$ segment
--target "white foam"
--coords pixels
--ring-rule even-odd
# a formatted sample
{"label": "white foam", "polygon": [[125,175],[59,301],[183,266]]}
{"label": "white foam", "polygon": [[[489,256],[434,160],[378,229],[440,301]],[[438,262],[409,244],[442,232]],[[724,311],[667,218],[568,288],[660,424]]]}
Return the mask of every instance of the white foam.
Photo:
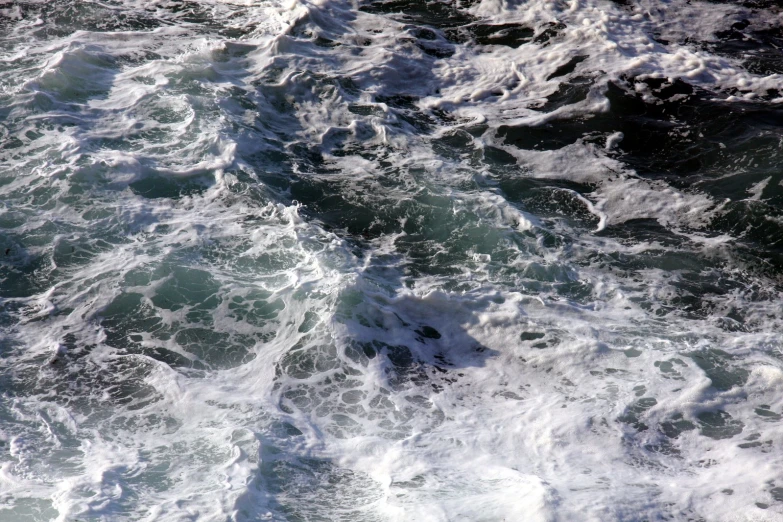
{"label": "white foam", "polygon": [[[754,300],[748,294],[769,282],[760,276],[744,288],[710,297],[716,316],[738,308],[756,323],[754,332],[730,331],[713,321],[666,310],[691,275],[721,271],[733,238],[704,230],[723,202],[638,176],[610,154],[623,137],[612,133],[603,149],[582,141],[554,151],[523,151],[504,145],[495,134],[500,125],[536,126],[608,111],[603,88],[622,76],[681,79],[717,93],[737,87],[747,96],[781,88],[781,75],[758,76],[732,60],[685,43],[685,35],[707,40],[746,12],[735,5],[644,1],[627,10],[606,1],[508,3],[484,0],[471,9],[488,23],[520,23],[541,32],[549,21],[566,25],[548,45],[456,46],[454,55],[436,60],[401,37],[403,24],[343,2],[199,2],[214,20],[250,30],[238,41],[200,30],[154,3],[150,8],[171,26],[124,32],[79,31],[43,42],[27,36],[37,21],[20,20],[2,54],[3,95],[10,99],[4,128],[15,129],[25,154],[3,156],[3,174],[19,172],[2,190],[4,219],[14,210],[26,216],[11,232],[29,239],[23,259],[51,258],[84,238],[86,262],[66,257],[41,268],[42,290],[3,301],[24,308],[12,333],[8,373],[22,389],[0,412],[3,454],[0,502],[10,511],[38,499],[60,520],[276,520],[286,509],[333,518],[408,520],[639,520],[643,519],[776,520],[782,516],[768,489],[780,479],[779,424],[765,420],[781,412],[780,296]],[[424,269],[405,254],[406,228],[367,241],[360,255],[349,234],[327,228],[269,186],[260,197],[239,180],[267,175],[245,159],[285,135],[286,145],[317,145],[333,172],[309,175],[305,166],[293,165],[296,175],[328,183],[369,206],[433,195],[399,221],[432,220],[416,239],[433,253]],[[541,219],[504,196],[493,173],[473,167],[463,149],[450,158],[433,152],[432,142],[483,123],[489,128],[464,148],[502,147],[519,161],[514,175],[539,180],[569,181],[594,187],[587,195],[563,188],[597,218],[596,232],[633,219],[648,219],[693,241],[676,252],[656,241],[624,242],[571,229],[560,219]],[[195,368],[165,364],[160,354],[124,352],[106,320],[115,299],[137,294],[139,305],[120,317],[143,350],[166,349]],[[210,359],[213,340],[190,346],[176,335],[197,325],[215,335],[245,335],[248,357],[237,364]],[[377,95],[415,94],[418,109],[449,109],[456,122],[434,122],[426,133],[415,129]],[[538,109],[562,82],[581,74],[595,82],[585,100],[545,114]],[[133,191],[133,184],[154,177],[175,183],[206,176],[207,189],[152,200]],[[742,432],[726,438],[708,438],[698,415],[721,410],[744,424]],[[376,160],[340,154],[346,143],[365,150],[382,146],[403,181],[392,189],[381,183],[385,168]],[[689,354],[714,348],[726,350],[725,375],[702,369]],[[418,363],[399,381],[387,349],[408,346]],[[318,370],[298,377],[283,366],[293,352],[313,356]],[[289,119],[258,121],[274,93],[293,108]],[[308,24],[340,46],[318,47],[293,33],[296,24]],[[649,266],[607,270],[601,257],[649,256]],[[325,81],[349,77],[360,89],[353,101]],[[358,343],[385,342],[373,359],[348,356]],[[660,428],[677,414],[693,428],[668,438]],[[190,291],[203,291],[202,307],[165,304]],[[714,381],[740,370],[744,383],[719,391]],[[576,56],[587,56],[571,74],[548,78]],[[256,108],[241,107],[228,90],[243,88]],[[291,407],[290,389],[306,392],[310,406]],[[147,2],[127,2],[116,8],[136,14]],[[760,200],[769,178],[749,189],[751,198]],[[370,116],[349,111],[351,102],[373,107]],[[282,422],[297,428],[301,435],[277,435]],[[109,232],[105,245],[90,233],[95,226]],[[324,478],[333,467],[346,472],[331,482]],[[671,264],[661,269],[657,259],[676,254]],[[26,132],[40,127],[44,135],[33,139]],[[54,105],[39,108],[44,94]]]}

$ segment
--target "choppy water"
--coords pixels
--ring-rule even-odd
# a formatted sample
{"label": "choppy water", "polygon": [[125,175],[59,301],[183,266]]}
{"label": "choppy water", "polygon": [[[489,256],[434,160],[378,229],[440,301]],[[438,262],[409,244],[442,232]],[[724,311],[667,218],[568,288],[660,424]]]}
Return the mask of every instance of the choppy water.
{"label": "choppy water", "polygon": [[5,521],[518,521],[783,521],[783,13],[779,1],[554,0],[356,1],[0,0],[0,520]]}

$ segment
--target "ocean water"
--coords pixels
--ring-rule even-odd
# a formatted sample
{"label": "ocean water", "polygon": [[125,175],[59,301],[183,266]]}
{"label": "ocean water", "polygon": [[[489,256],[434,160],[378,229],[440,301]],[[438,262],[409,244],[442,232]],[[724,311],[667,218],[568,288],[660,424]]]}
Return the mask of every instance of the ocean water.
{"label": "ocean water", "polygon": [[783,521],[783,5],[780,1],[628,0],[0,0],[0,522],[171,521]]}

